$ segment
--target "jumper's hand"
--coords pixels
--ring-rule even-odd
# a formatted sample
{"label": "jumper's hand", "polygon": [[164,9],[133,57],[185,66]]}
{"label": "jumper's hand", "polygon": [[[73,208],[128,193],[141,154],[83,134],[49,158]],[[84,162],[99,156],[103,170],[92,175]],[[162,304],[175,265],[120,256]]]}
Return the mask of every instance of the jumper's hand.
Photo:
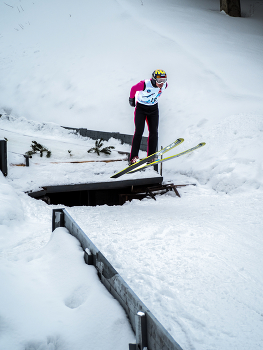
{"label": "jumper's hand", "polygon": [[133,98],[129,98],[129,104],[133,107],[135,107],[135,97]]}

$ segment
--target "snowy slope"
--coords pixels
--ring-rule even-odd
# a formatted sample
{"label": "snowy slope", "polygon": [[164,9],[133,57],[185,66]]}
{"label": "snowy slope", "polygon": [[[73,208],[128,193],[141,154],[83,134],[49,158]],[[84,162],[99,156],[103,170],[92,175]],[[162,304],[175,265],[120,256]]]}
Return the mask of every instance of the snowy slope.
{"label": "snowy slope", "polygon": [[[9,0],[0,4],[0,115],[0,138],[8,138],[9,174],[7,178],[0,177],[0,267],[1,272],[0,303],[0,349],[86,349],[88,342],[91,349],[116,349],[116,334],[123,336],[117,346],[123,350],[133,339],[133,334],[121,309],[101,287],[91,268],[84,265],[78,243],[63,230],[51,234],[51,207],[27,197],[23,192],[49,184],[65,184],[105,179],[126,165],[126,160],[101,165],[93,162],[80,165],[66,163],[52,164],[74,160],[102,160],[86,152],[95,143],[62,129],[60,125],[133,134],[133,109],[128,105],[129,88],[142,79],[149,78],[155,68],[167,70],[169,87],[160,100],[160,121],[159,144],[164,146],[181,136],[186,141],[175,150],[182,151],[204,141],[206,146],[192,154],[164,163],[164,180],[176,183],[197,183],[180,190],[181,200],[170,193],[154,201],[147,199],[126,204],[122,207],[70,208],[70,212],[139,296],[185,350],[262,349],[262,287],[263,281],[262,264],[263,240],[262,236],[263,168],[262,161],[263,97],[263,1],[241,0],[242,18],[232,18],[219,11],[219,0],[163,0],[111,0],[66,2],[61,0],[49,1]],[[33,157],[31,167],[18,167],[10,164],[25,162],[22,153],[28,150],[34,138],[53,151],[51,159]],[[126,151],[130,148],[110,139],[116,149]],[[154,176],[150,168],[142,176]],[[120,158],[116,151],[108,159]]]}

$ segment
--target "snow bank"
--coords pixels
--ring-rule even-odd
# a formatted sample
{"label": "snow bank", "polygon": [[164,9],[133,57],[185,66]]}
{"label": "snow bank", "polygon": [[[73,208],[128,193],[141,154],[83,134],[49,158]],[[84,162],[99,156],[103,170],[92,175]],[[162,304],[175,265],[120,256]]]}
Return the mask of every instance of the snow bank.
{"label": "snow bank", "polygon": [[193,125],[185,130],[187,141],[180,148],[196,144],[200,141],[206,141],[206,146],[199,150],[193,153],[178,159],[172,164],[172,162],[164,163],[164,173],[166,177],[172,176],[175,166],[178,173],[197,179],[202,184],[208,186],[216,191],[228,193],[235,193],[241,191],[245,192],[250,190],[262,188],[263,184],[263,161],[262,157],[263,141],[262,135],[263,127],[262,115],[247,114],[233,115],[220,121],[212,126],[206,125],[207,120],[203,119],[198,123]]}
{"label": "snow bank", "polygon": [[0,209],[1,207],[0,213],[0,230],[4,230],[1,226],[9,226],[13,224],[16,225],[18,224],[18,221],[23,220],[23,209],[19,197],[13,188],[8,182],[0,171]]}
{"label": "snow bank", "polygon": [[128,340],[134,341],[134,337],[123,309],[113,298],[99,281],[94,267],[88,266],[84,263],[83,252],[78,241],[69,234],[66,229],[60,228],[54,231],[47,245],[39,251],[33,252],[19,261],[11,261],[1,264],[1,296],[0,301],[2,334],[0,344],[1,349],[40,349],[44,350],[57,349],[69,350],[75,348],[82,349],[86,348],[95,349],[126,349]]}

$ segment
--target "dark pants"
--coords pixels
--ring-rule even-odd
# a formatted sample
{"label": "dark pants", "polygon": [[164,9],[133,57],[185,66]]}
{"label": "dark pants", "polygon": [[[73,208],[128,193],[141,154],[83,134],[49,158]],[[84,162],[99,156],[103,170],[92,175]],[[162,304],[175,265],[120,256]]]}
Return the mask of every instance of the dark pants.
{"label": "dark pants", "polygon": [[158,104],[151,106],[144,105],[137,103],[134,114],[135,116],[134,120],[135,124],[135,131],[132,143],[130,158],[131,159],[139,154],[140,145],[145,125],[145,120],[147,123],[149,132],[147,152],[147,156],[151,155],[157,151],[158,135],[159,113]]}

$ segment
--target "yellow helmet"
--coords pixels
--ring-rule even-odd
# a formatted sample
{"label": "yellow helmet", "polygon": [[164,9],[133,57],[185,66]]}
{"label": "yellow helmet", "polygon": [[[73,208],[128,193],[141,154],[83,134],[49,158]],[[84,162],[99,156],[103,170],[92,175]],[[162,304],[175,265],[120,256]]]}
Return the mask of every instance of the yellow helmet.
{"label": "yellow helmet", "polygon": [[165,71],[163,70],[155,70],[152,74],[152,78],[158,83],[165,83],[167,80],[167,75]]}

